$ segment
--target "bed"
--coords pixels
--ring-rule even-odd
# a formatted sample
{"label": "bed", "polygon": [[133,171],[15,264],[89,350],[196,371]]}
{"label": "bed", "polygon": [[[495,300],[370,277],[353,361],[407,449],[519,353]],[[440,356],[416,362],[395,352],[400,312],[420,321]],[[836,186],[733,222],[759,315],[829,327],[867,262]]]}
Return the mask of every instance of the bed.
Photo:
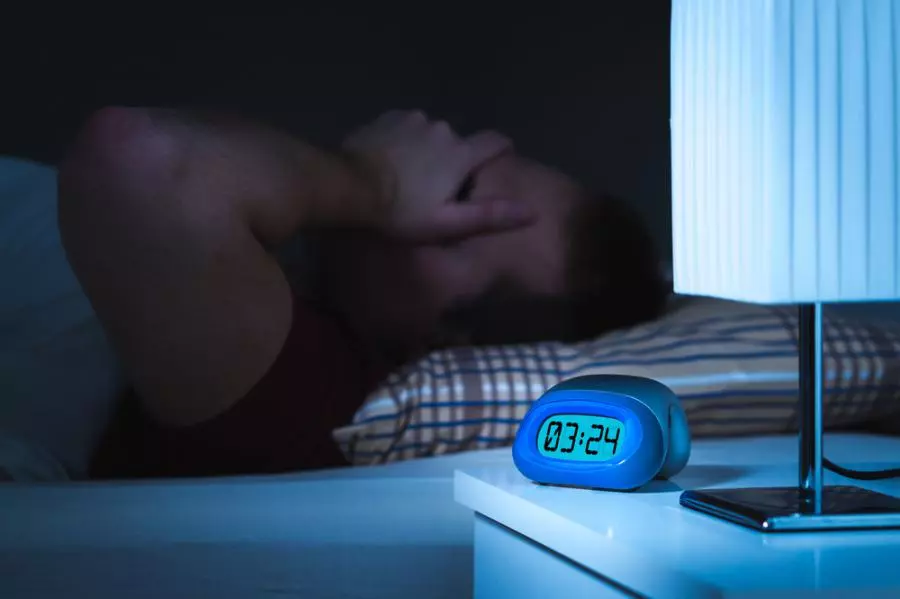
{"label": "bed", "polygon": [[[785,434],[796,430],[796,315],[790,308],[675,297],[661,319],[580,343],[454,349],[436,352],[397,371],[374,392],[347,425],[334,431],[334,439],[356,467],[281,476],[115,483],[85,480],[91,455],[109,421],[123,381],[115,357],[67,265],[55,226],[55,176],[54,169],[20,160],[0,159],[0,272],[8,284],[0,298],[0,476],[13,481],[0,487],[0,596],[185,597],[311,596],[318,597],[465,597],[471,593],[472,526],[470,513],[452,501],[453,470],[509,459],[509,446],[524,411],[549,386],[572,375],[611,372],[649,376],[669,384],[682,400],[695,438]],[[895,430],[900,410],[900,321],[891,309],[886,315],[859,308],[828,313],[825,334],[829,375],[824,418],[829,429]]]}
{"label": "bed", "polygon": [[380,466],[272,477],[242,477],[209,481],[16,485],[0,486],[0,511],[3,515],[0,538],[0,596],[5,598],[79,596],[96,598],[297,597],[408,597],[460,599],[471,595],[473,525],[469,511],[453,501],[452,482],[454,469],[509,458],[507,449],[458,454]]}

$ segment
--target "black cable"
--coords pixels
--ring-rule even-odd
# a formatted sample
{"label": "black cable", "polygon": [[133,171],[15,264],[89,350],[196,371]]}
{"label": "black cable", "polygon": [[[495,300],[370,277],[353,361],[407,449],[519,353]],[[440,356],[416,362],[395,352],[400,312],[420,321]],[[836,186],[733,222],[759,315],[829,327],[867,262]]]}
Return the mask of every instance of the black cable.
{"label": "black cable", "polygon": [[829,470],[844,477],[857,480],[881,480],[900,477],[900,468],[895,468],[884,470],[876,470],[872,471],[848,469],[837,465],[826,458],[823,457],[823,466]]}

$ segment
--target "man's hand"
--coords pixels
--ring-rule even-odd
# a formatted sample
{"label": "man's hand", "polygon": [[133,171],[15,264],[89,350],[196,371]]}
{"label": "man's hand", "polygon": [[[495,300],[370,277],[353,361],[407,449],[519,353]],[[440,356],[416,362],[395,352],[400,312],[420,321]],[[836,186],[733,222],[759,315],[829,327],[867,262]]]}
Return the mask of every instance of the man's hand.
{"label": "man's hand", "polygon": [[420,112],[389,112],[349,137],[344,144],[345,151],[359,162],[374,177],[383,201],[373,208],[378,211],[374,220],[385,233],[412,242],[431,243],[518,228],[530,224],[534,218],[533,212],[513,198],[499,197],[469,202],[456,201],[459,190],[471,175],[491,160],[512,149],[510,141],[499,133],[487,131],[462,140],[446,123],[430,121]]}

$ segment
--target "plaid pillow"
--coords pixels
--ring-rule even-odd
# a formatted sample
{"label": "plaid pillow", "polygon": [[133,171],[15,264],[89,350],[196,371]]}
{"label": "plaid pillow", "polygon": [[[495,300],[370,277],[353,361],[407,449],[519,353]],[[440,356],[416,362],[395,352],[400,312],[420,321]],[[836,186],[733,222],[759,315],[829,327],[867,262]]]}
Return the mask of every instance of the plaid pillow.
{"label": "plaid pillow", "polygon": [[[334,437],[352,464],[365,465],[512,444],[518,425],[533,401],[551,386],[564,379],[587,374],[615,373],[651,377],[668,385],[681,399],[694,437],[785,433],[797,430],[797,331],[796,308],[744,304],[706,298],[677,298],[666,315],[656,321],[577,344],[546,343],[492,347],[469,347],[437,351],[393,374],[358,410],[351,425],[334,430]],[[826,425],[831,428],[852,426],[900,411],[900,329],[859,323],[825,314]]]}

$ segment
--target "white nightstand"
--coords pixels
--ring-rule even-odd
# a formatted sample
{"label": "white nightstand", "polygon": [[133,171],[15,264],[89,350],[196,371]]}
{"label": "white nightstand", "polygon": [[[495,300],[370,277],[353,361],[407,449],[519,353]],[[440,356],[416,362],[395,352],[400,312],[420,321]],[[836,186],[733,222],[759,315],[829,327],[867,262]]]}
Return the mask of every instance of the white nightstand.
{"label": "white nightstand", "polygon": [[[535,485],[520,475],[509,458],[481,468],[456,471],[454,488],[456,500],[475,512],[474,596],[478,599],[493,597],[560,599],[619,597],[687,598],[726,597],[900,597],[900,531],[816,533],[760,533],[683,508],[677,503],[681,490],[691,488],[796,485],[798,441],[795,436],[695,442],[689,466],[672,481],[658,481],[637,493],[613,493]],[[900,463],[900,438],[847,434],[826,436],[825,454],[835,462],[860,468],[886,468]],[[855,484],[900,496],[900,481]],[[826,484],[846,482],[843,478],[827,473]]]}

